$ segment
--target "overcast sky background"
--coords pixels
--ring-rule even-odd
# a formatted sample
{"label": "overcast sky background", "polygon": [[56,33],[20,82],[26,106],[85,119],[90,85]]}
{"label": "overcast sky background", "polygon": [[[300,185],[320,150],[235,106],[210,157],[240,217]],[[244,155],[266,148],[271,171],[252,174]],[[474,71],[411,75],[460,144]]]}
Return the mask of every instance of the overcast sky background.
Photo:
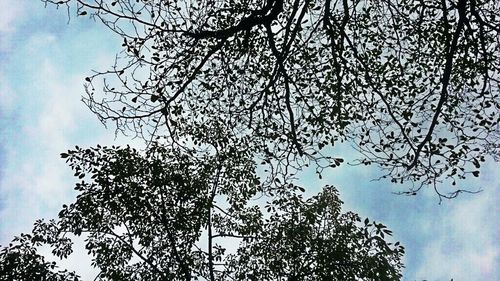
{"label": "overcast sky background", "polygon": [[[111,65],[121,41],[99,24],[85,18],[72,18],[68,25],[67,11],[44,6],[41,2],[34,0],[0,0],[0,245],[5,245],[17,234],[30,231],[36,218],[55,218],[62,204],[74,201],[72,173],[58,154],[77,145],[85,147],[98,144],[132,143],[131,139],[121,138],[115,140],[112,128],[106,130],[80,101],[84,78],[90,74],[92,69],[103,70]],[[468,182],[474,187],[482,187],[485,191],[476,195],[465,195],[438,205],[438,199],[430,190],[413,197],[396,196],[391,193],[402,186],[393,186],[386,182],[370,182],[380,174],[376,167],[341,167],[327,172],[321,181],[312,173],[305,173],[301,181],[310,188],[310,194],[318,191],[322,185],[331,184],[339,187],[345,210],[350,210],[385,224],[394,232],[394,240],[400,241],[407,249],[404,280],[476,280],[493,281],[500,280],[500,243],[499,210],[500,164],[489,161],[482,170],[480,178]],[[64,264],[92,280],[82,254],[77,254]]]}

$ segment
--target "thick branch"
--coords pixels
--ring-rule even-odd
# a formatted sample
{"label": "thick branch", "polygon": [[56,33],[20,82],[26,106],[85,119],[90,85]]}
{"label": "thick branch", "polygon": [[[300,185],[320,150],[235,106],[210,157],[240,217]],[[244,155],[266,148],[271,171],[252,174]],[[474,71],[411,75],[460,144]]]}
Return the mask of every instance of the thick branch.
{"label": "thick branch", "polygon": [[[462,31],[466,20],[465,16],[466,0],[459,0],[457,8],[459,11],[459,20],[450,45],[449,46],[447,54],[442,81],[442,87],[439,100],[433,117],[428,131],[424,139],[417,147],[413,161],[407,168],[408,171],[413,168],[417,165],[419,156],[425,144],[431,140],[434,129],[438,122],[438,119],[442,109],[442,107],[447,99],[448,95],[448,88],[450,80],[453,67],[453,59],[455,54],[457,50],[458,39]],[[447,21],[446,17],[444,20]],[[445,8],[442,10],[446,10]]]}
{"label": "thick branch", "polygon": [[196,39],[211,38],[220,38],[218,39],[228,38],[240,31],[247,30],[251,30],[254,26],[270,24],[283,10],[283,0],[267,0],[266,6],[260,10],[253,11],[250,16],[243,18],[237,25],[230,27],[226,29],[211,31],[207,31],[185,32],[184,34],[191,37]]}
{"label": "thick branch", "polygon": [[302,147],[298,141],[295,125],[294,115],[293,110],[291,107],[289,82],[289,78],[286,72],[286,69],[284,65],[284,61],[283,54],[278,51],[275,44],[273,34],[270,25],[266,25],[266,29],[270,46],[273,53],[276,59],[278,67],[278,73],[282,74],[284,78],[285,92],[285,103],[289,117],[290,122],[291,138],[292,143],[294,144],[300,156],[302,156],[303,152]]}

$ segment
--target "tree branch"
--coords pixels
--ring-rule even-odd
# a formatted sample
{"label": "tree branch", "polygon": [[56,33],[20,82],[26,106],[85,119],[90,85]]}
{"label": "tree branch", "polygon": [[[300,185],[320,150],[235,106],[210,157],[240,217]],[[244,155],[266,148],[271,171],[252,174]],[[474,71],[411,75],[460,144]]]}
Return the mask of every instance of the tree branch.
{"label": "tree branch", "polygon": [[[436,125],[443,106],[447,99],[448,95],[448,88],[453,68],[453,59],[455,54],[457,50],[458,39],[464,27],[464,24],[466,20],[465,12],[466,6],[466,0],[459,0],[457,7],[459,14],[459,20],[455,31],[453,35],[452,41],[448,48],[444,70],[442,81],[442,87],[439,100],[433,117],[428,131],[423,141],[418,145],[416,149],[414,158],[411,164],[407,166],[407,171],[413,168],[417,165],[419,156],[424,146],[428,142],[432,139],[432,135]],[[444,21],[447,21],[446,14],[443,14]],[[443,10],[446,10],[446,7],[443,7]]]}
{"label": "tree branch", "polygon": [[210,38],[214,38],[225,39],[230,37],[240,31],[247,30],[251,30],[254,26],[270,24],[283,10],[283,0],[268,0],[264,8],[260,10],[253,11],[250,16],[244,18],[236,25],[225,29],[212,31],[202,30],[194,32],[185,31],[184,34],[193,38],[197,39]]}

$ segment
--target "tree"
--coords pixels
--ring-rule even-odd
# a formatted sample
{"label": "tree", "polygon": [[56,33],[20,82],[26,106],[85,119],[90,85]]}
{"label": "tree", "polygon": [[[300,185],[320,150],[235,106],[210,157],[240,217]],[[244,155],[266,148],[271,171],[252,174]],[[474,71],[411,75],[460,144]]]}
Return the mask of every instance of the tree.
{"label": "tree", "polygon": [[[65,234],[86,235],[86,247],[100,271],[100,280],[338,280],[396,280],[400,278],[402,247],[384,240],[391,232],[383,225],[365,220],[364,225],[355,213],[340,213],[341,202],[334,187],[327,187],[313,198],[303,199],[304,188],[294,184],[294,176],[305,166],[314,164],[319,175],[325,167],[341,165],[343,159],[330,155],[329,148],[339,141],[350,141],[363,155],[358,164],[379,164],[393,182],[413,181],[418,184],[406,192],[413,195],[425,185],[432,185],[440,197],[454,197],[465,190],[458,188],[452,193],[442,193],[436,185],[446,180],[453,184],[469,175],[478,176],[481,163],[489,155],[499,158],[499,140],[500,8],[498,1],[460,0],[421,1],[393,0],[318,1],[314,0],[217,1],[113,0],[41,0],[46,3],[75,8],[78,15],[97,19],[123,39],[122,50],[110,70],[96,73],[86,78],[86,105],[104,122],[113,121],[118,132],[143,137],[150,147],[142,154],[130,148],[106,148],[76,149],[63,154],[82,181],[75,186],[79,194],[75,203],[63,207],[57,221],[37,221],[32,235],[24,235],[0,253],[0,264],[23,277],[45,275],[57,279],[73,273],[55,272],[55,265],[47,263],[34,249],[42,242],[51,245],[56,256],[64,258],[72,251],[71,241]],[[222,241],[237,240],[240,247],[232,253]],[[264,209],[251,199],[266,200]],[[27,261],[34,261],[34,267],[23,267]],[[255,170],[262,167],[263,174],[259,178]]]}
{"label": "tree", "polygon": [[57,267],[55,262],[47,262],[44,257],[38,253],[36,247],[41,245],[40,241],[28,234],[22,234],[19,236],[14,238],[8,247],[3,248],[0,252],[0,280],[4,281],[17,280],[38,280],[57,281],[78,280],[78,277],[75,273],[66,271],[54,271]]}
{"label": "tree", "polygon": [[[339,280],[398,280],[401,276],[403,247],[384,240],[391,232],[381,224],[365,220],[363,224],[359,216],[351,212],[341,213],[341,202],[334,187],[327,186],[317,195],[307,200],[303,199],[298,186],[279,189],[263,209],[248,200],[261,188],[254,171],[255,163],[244,155],[227,158],[223,164],[212,156],[201,159],[161,146],[153,145],[143,154],[129,147],[100,147],[87,149],[77,148],[62,154],[81,181],[75,185],[78,195],[74,203],[63,206],[57,221],[37,221],[31,235],[23,235],[0,252],[0,272],[12,280],[80,280],[75,273],[52,272],[56,263],[47,263],[34,249],[43,243],[50,245],[57,257],[66,258],[74,249],[69,235],[84,235],[86,249],[92,257],[92,264],[100,270],[96,280]],[[238,249],[232,253],[225,248],[233,242],[227,240],[237,241]]]}
{"label": "tree", "polygon": [[96,73],[87,79],[85,103],[103,122],[112,121],[121,132],[139,135],[147,140],[162,139],[172,145],[196,144],[204,148],[204,129],[224,129],[229,139],[246,139],[246,145],[237,149],[251,150],[269,166],[271,180],[278,176],[288,177],[305,165],[315,163],[319,174],[324,167],[339,165],[339,159],[331,156],[324,148],[345,140],[351,142],[361,154],[358,164],[378,164],[392,182],[412,181],[417,184],[405,193],[413,194],[426,185],[433,185],[439,197],[454,197],[464,190],[458,188],[452,193],[441,193],[436,185],[444,181],[455,186],[458,180],[471,175],[479,177],[479,168],[487,155],[499,158],[499,140],[500,18],[500,3],[495,0],[452,0],[419,1],[397,0],[366,0],[321,1],[315,0],[209,1],[201,3],[196,1],[72,0],[41,0],[46,3],[73,6],[79,15],[97,19],[123,39],[123,48],[111,70]]}

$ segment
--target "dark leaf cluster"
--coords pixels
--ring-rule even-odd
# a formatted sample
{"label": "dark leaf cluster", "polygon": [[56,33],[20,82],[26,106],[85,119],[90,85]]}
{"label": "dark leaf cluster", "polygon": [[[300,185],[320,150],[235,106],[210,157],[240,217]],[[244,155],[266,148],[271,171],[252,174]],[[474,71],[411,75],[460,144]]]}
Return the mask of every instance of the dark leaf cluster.
{"label": "dark leaf cluster", "polygon": [[[407,192],[411,195],[423,186],[441,183],[454,184],[469,176],[478,176],[480,164],[488,155],[499,158],[499,142],[500,20],[500,5],[498,1],[461,0],[455,1],[364,0],[326,1],[313,0],[187,1],[135,1],[131,0],[69,1],[43,0],[58,5],[74,5],[79,12],[100,20],[123,39],[122,49],[115,64],[110,70],[94,74],[87,79],[87,105],[104,122],[114,122],[119,131],[140,136],[148,140],[159,138],[168,143],[194,143],[202,146],[206,143],[199,128],[221,128],[231,136],[248,139],[247,146],[268,164],[285,175],[310,163],[318,164],[318,172],[334,163],[325,149],[347,139],[361,154],[357,164],[377,164],[386,172],[385,176],[398,183],[411,181],[417,184]],[[461,192],[459,188],[448,194],[435,189],[439,196],[452,197]]]}
{"label": "dark leaf cluster", "polygon": [[[84,236],[85,248],[92,259],[92,265],[100,270],[96,280],[344,280],[397,280],[401,275],[403,247],[385,240],[391,233],[384,225],[367,221],[363,223],[358,215],[350,212],[342,213],[337,190],[330,185],[317,195],[306,200],[294,185],[277,190],[275,195],[266,200],[267,208],[258,208],[244,193],[255,195],[259,185],[252,178],[254,165],[251,159],[231,160],[233,165],[223,165],[226,169],[213,169],[219,162],[209,158],[199,159],[159,146],[153,146],[143,154],[131,148],[103,147],[86,149],[78,148],[62,155],[77,174],[86,174],[75,188],[77,192],[76,202],[63,206],[58,219],[47,222],[37,220],[32,235],[22,235],[0,253],[0,269],[12,271],[13,280],[65,280],[76,275],[65,272],[52,273],[56,263],[47,263],[42,256],[36,253],[36,247],[43,244],[51,247],[55,256],[65,259],[73,250],[70,236]],[[248,175],[238,180],[242,168]],[[240,193],[231,199],[232,194],[226,190]]]}

